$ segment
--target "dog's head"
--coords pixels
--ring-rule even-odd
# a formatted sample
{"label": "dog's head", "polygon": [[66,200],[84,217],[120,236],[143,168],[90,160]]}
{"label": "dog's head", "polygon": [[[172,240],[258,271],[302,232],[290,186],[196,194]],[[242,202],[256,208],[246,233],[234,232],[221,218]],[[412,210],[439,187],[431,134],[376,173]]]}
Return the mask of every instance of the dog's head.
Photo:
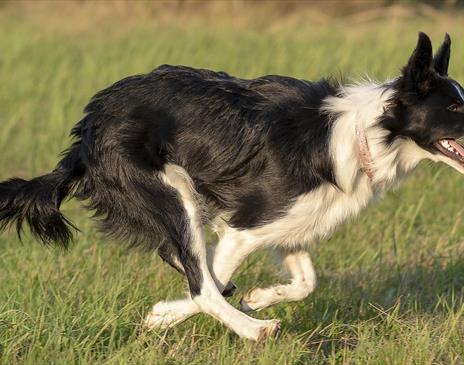
{"label": "dog's head", "polygon": [[386,113],[383,125],[389,132],[389,143],[399,138],[413,140],[423,151],[425,156],[436,161],[442,161],[464,174],[464,147],[456,141],[464,136],[464,90],[458,82],[448,77],[448,69],[451,41],[447,33],[444,42],[433,57],[432,45],[428,36],[423,33],[419,33],[418,43],[401,75],[394,83],[395,92],[391,107]]}

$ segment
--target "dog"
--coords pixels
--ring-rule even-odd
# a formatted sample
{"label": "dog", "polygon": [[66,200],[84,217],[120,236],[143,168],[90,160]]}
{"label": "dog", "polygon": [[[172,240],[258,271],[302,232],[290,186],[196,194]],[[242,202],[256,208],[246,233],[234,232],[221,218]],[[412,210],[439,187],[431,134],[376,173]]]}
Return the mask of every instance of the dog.
{"label": "dog", "polygon": [[[25,222],[32,233],[45,244],[56,244],[67,247],[72,238],[73,224],[60,213],[60,205],[67,196],[82,200],[99,218],[101,230],[112,238],[155,250],[162,259],[186,277],[190,294],[184,299],[156,303],[143,323],[149,328],[168,328],[200,312],[211,315],[241,337],[257,341],[277,335],[280,328],[279,320],[258,320],[246,314],[280,302],[303,300],[315,289],[316,277],[308,250],[311,245],[327,238],[337,226],[355,216],[372,201],[397,184],[423,159],[443,162],[464,174],[464,149],[457,140],[464,135],[464,91],[458,82],[448,77],[451,40],[448,34],[434,56],[430,38],[424,33],[419,33],[417,45],[398,78],[381,83],[369,81],[346,86],[328,78],[313,82],[281,76],[266,76],[250,80],[239,79],[225,73],[179,66],[162,65],[149,73],[128,77],[97,93],[85,108],[85,115],[71,131],[74,141],[52,172],[29,180],[14,178],[0,183],[0,221],[2,229],[14,224],[19,235]],[[264,248],[275,248],[291,276],[290,282],[269,287],[252,289],[242,299],[238,310],[224,299],[236,289],[230,278],[249,253]],[[219,237],[218,243],[210,249],[205,245],[204,225],[212,227]]]}

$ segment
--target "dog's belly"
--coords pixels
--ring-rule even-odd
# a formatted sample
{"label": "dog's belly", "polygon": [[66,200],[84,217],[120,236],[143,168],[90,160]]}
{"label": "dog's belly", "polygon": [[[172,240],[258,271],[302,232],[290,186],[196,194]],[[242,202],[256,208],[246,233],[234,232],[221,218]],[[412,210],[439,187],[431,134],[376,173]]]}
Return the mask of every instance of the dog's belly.
{"label": "dog's belly", "polygon": [[342,192],[330,184],[324,185],[307,194],[300,196],[285,216],[259,228],[243,231],[242,236],[245,240],[258,246],[269,245],[295,247],[306,245],[328,238],[337,226],[349,219],[355,217],[372,199],[374,195],[367,180],[363,180],[353,192],[349,194]]}

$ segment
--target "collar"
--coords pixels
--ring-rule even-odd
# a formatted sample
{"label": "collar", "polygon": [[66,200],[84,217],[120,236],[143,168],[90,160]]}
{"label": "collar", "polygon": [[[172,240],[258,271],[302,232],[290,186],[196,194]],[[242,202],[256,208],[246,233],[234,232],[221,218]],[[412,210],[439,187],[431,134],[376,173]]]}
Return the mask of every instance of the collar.
{"label": "collar", "polygon": [[373,162],[368,143],[366,135],[364,129],[357,124],[355,128],[356,136],[356,144],[357,148],[358,156],[361,166],[361,171],[365,173],[368,177],[371,183],[373,181],[374,175]]}

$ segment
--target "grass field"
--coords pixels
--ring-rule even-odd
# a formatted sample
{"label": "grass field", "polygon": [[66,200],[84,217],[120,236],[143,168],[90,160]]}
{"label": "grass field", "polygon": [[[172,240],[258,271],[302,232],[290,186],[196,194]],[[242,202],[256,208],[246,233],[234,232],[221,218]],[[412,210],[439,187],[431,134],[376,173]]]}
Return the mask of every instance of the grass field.
{"label": "grass field", "polygon": [[[317,290],[304,302],[279,305],[258,314],[259,318],[281,318],[284,324],[280,338],[259,344],[241,340],[215,321],[203,315],[190,320],[170,331],[145,333],[141,329],[142,318],[152,304],[162,299],[184,296],[184,281],[152,254],[128,250],[120,243],[106,240],[97,233],[88,214],[75,202],[66,203],[63,209],[82,231],[68,252],[41,247],[26,233],[22,245],[13,233],[0,235],[0,363],[5,364],[381,364],[464,364],[464,275],[463,178],[445,166],[422,164],[401,187],[363,213],[358,220],[339,229],[330,241],[314,246],[311,250],[319,281]],[[464,82],[464,41],[463,16],[459,13],[438,16],[398,17],[363,22],[356,18],[317,22],[298,13],[284,19],[258,22],[219,22],[199,16],[167,19],[145,17],[141,20],[121,15],[90,18],[91,11],[76,9],[61,16],[54,10],[49,16],[33,9],[22,13],[0,5],[0,180],[15,176],[28,178],[54,169],[58,153],[69,145],[68,131],[81,116],[81,109],[94,92],[127,75],[147,72],[161,63],[182,64],[221,70],[246,78],[267,74],[282,74],[311,79],[329,74],[354,78],[368,74],[379,79],[396,75],[414,47],[418,30],[429,32],[436,44],[441,41],[444,31],[449,31],[454,41],[450,74]],[[271,257],[259,253],[250,258],[234,278],[240,290],[231,301],[236,305],[241,295],[256,284],[266,285],[283,279]]]}

